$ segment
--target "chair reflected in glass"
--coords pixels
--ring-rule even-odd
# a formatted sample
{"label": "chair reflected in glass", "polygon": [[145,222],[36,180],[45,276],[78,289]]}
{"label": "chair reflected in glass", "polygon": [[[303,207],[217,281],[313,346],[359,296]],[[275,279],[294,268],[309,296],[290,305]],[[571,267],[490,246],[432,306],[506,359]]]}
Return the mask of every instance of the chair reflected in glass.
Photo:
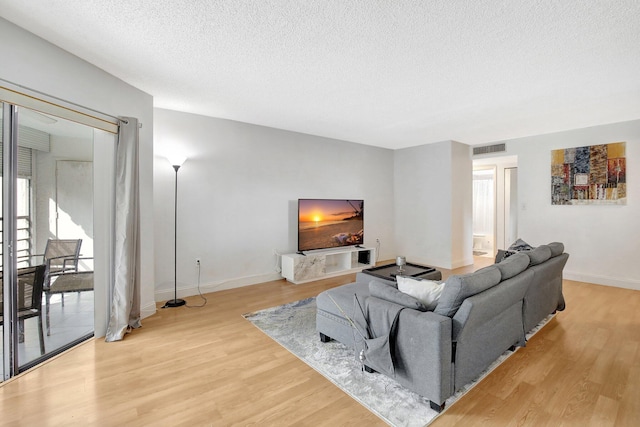
{"label": "chair reflected in glass", "polygon": [[[17,315],[19,328],[19,342],[24,342],[24,321],[27,319],[37,317],[38,321],[38,331],[41,355],[45,353],[45,349],[42,320],[42,302],[43,288],[45,279],[46,265],[38,265],[36,266],[18,269],[17,275],[18,279],[17,306],[18,311]],[[3,298],[3,282],[1,274],[0,276],[0,325],[4,325]]]}
{"label": "chair reflected in glass", "polygon": [[78,271],[78,265],[80,260],[92,260],[92,258],[80,258],[80,251],[82,243],[82,239],[49,239],[46,245],[44,254],[35,256],[41,256],[46,266],[46,270],[43,290],[45,294],[46,318],[47,337],[51,334],[50,331],[51,324],[50,317],[50,303],[52,295],[59,294],[61,299],[61,306],[64,307],[64,294],[71,292],[93,291],[93,271]]}
{"label": "chair reflected in glass", "polygon": [[32,257],[43,257],[43,263],[47,268],[45,280],[45,290],[49,288],[52,277],[70,272],[77,272],[81,246],[82,244],[82,239],[48,239],[45,249],[44,254],[36,255]]}
{"label": "chair reflected in glass", "polygon": [[75,272],[68,272],[54,276],[48,287],[44,289],[46,310],[46,320],[47,336],[50,336],[51,321],[50,320],[50,304],[51,296],[58,294],[61,296],[61,306],[64,307],[64,293],[76,292],[78,293],[88,291],[93,291],[94,289],[93,271],[77,271]]}

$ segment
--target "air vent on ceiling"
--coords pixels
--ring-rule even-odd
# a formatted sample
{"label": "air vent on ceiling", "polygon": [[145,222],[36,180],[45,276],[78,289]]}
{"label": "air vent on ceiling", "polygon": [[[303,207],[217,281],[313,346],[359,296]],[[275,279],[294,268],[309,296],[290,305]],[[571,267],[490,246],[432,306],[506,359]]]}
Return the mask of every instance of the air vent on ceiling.
{"label": "air vent on ceiling", "polygon": [[504,152],[506,151],[506,144],[504,143],[500,143],[502,144],[498,144],[486,146],[473,147],[473,155],[487,154],[491,153]]}

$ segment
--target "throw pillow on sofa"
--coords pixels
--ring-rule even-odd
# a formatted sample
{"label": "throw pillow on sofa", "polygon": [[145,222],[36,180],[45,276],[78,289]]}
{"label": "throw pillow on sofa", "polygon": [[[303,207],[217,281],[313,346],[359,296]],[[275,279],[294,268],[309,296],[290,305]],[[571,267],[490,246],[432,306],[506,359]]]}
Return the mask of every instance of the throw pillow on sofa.
{"label": "throw pillow on sofa", "polygon": [[535,248],[526,242],[519,238],[508,248],[508,250],[517,252],[520,251],[525,251],[532,250]]}
{"label": "throw pillow on sofa", "polygon": [[498,249],[495,260],[495,263],[498,263],[517,253],[521,251],[528,251],[536,249],[520,238],[518,238],[515,242],[511,244],[507,250]]}
{"label": "throw pillow on sofa", "polygon": [[398,286],[398,290],[411,296],[422,302],[428,311],[433,311],[436,307],[444,287],[442,282],[437,281],[416,279],[411,277],[396,276]]}
{"label": "throw pillow on sofa", "polygon": [[495,263],[498,263],[519,252],[513,251],[498,249],[495,259]]}

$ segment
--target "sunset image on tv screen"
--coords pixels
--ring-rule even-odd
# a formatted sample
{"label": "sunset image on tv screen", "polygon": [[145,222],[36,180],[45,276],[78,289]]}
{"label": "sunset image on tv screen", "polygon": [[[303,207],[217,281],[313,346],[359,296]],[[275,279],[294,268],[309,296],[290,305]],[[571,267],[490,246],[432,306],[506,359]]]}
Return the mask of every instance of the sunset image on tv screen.
{"label": "sunset image on tv screen", "polygon": [[298,247],[299,251],[354,245],[359,245],[363,243],[363,200],[341,200],[319,199],[300,199],[298,206]]}

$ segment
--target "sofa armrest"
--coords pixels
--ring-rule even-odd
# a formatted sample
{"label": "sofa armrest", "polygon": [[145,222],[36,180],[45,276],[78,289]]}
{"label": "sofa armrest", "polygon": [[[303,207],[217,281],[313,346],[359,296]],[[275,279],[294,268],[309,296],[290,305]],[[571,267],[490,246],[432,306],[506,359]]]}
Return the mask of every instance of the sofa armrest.
{"label": "sofa armrest", "polygon": [[541,321],[556,310],[565,310],[565,304],[562,287],[563,283],[563,270],[569,258],[569,253],[563,253],[544,262],[544,263],[529,267],[534,273],[534,277],[531,285],[524,298],[523,306],[525,331],[528,332],[536,326]]}
{"label": "sofa armrest", "polygon": [[[451,318],[430,312],[423,312],[407,308],[402,311],[398,320],[394,350],[395,378],[399,383],[441,406],[452,393],[452,344],[451,340],[452,322]],[[366,299],[365,310],[372,329],[377,336],[388,331],[391,324],[398,305],[375,297],[370,297]]]}
{"label": "sofa armrest", "polygon": [[508,279],[485,291],[465,299],[458,311],[452,319],[453,329],[453,339],[456,344],[456,351],[454,357],[454,389],[457,390],[477,377],[506,350],[515,345],[524,346],[525,338],[522,317],[522,302],[524,295],[531,283],[534,273],[528,269],[512,278]]}

